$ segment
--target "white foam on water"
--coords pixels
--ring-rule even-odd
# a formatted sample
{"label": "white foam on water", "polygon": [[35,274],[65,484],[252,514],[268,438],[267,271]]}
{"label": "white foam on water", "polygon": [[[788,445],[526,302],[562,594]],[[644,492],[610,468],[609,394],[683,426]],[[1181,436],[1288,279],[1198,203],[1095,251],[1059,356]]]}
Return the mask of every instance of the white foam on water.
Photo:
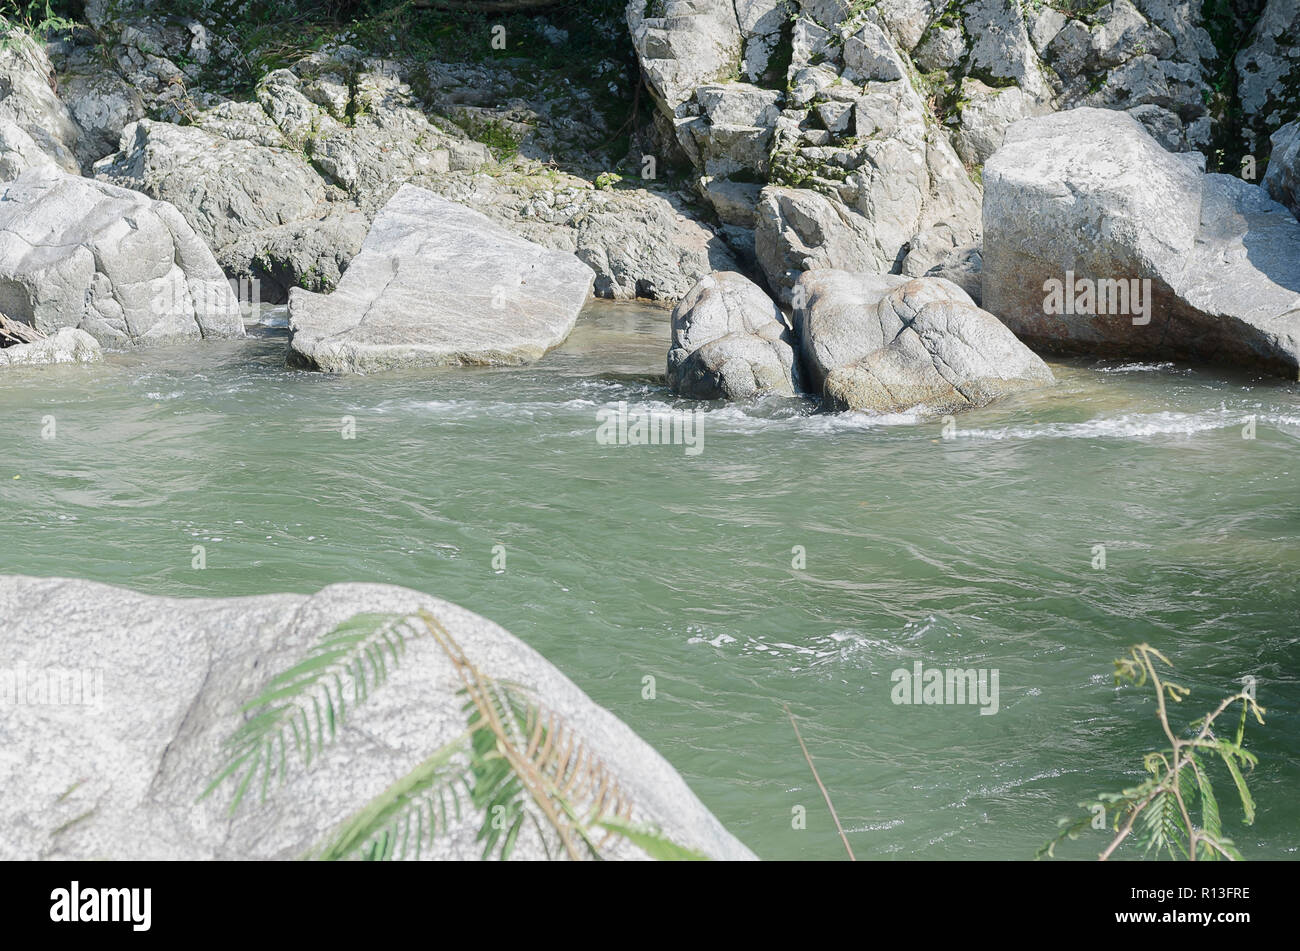
{"label": "white foam on water", "polygon": [[1186,373],[1191,371],[1187,368],[1176,369],[1176,365],[1172,362],[1164,362],[1160,363],[1132,363],[1115,366],[1094,367],[1098,372],[1107,373],[1167,372],[1172,371]]}
{"label": "white foam on water", "polygon": [[1039,438],[1106,439],[1127,439],[1163,436],[1189,436],[1204,432],[1243,426],[1251,419],[1280,428],[1300,424],[1300,420],[1283,414],[1251,412],[1221,408],[1188,413],[1168,411],[1144,414],[1127,413],[1112,417],[1098,417],[1084,422],[1038,424],[1000,428],[957,428],[953,438],[975,440],[1027,440]]}

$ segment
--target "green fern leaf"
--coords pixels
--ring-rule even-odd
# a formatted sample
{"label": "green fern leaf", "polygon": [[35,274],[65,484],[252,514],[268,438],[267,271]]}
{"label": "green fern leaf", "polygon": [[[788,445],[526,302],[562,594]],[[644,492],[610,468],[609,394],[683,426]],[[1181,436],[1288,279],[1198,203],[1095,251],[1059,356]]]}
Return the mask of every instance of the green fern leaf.
{"label": "green fern leaf", "polygon": [[400,615],[364,614],[347,619],[324,636],[306,659],[271,678],[257,697],[240,707],[242,712],[252,715],[226,739],[227,761],[199,798],[204,799],[229,779],[237,779],[236,791],[229,808],[233,814],[245,797],[256,775],[261,771],[260,794],[264,800],[273,782],[283,783],[289,771],[288,745],[291,737],[296,757],[307,769],[325,746],[334,740],[348,710],[350,687],[352,707],[363,702],[371,690],[386,681],[390,670],[377,645],[387,645],[395,665],[408,639],[423,636],[427,632]]}

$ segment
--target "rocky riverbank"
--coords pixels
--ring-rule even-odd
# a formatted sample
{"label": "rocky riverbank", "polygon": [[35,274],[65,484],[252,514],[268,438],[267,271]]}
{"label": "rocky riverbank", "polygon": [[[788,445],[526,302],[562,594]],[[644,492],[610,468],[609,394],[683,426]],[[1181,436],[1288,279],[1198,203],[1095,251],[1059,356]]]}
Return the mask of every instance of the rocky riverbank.
{"label": "rocky riverbank", "polygon": [[[404,10],[392,20],[334,24],[309,8],[296,20],[305,42],[277,46],[247,12],[220,0],[175,6],[89,0],[73,22],[13,24],[0,51],[0,173],[11,183],[0,206],[0,311],[44,335],[75,327],[109,348],[242,333],[233,288],[269,304],[295,299],[293,361],[328,370],[370,370],[412,363],[534,360],[565,337],[582,292],[548,318],[548,292],[515,272],[532,259],[604,297],[682,301],[720,274],[735,273],[752,288],[726,304],[745,331],[730,344],[670,342],[669,375],[683,395],[735,397],[806,392],[833,405],[875,410],[918,396],[952,408],[945,387],[998,396],[991,379],[1046,382],[1002,326],[1035,350],[1230,362],[1290,377],[1300,368],[1300,239],[1293,216],[1297,203],[1295,5],[1282,0],[1248,3],[1229,14],[1195,0],[1005,3],[1000,0],[691,0],[595,4],[580,23],[563,1],[528,14]],[[881,340],[856,337],[853,361],[871,358],[873,383],[828,390],[801,276],[820,270],[925,279],[930,308],[946,301],[945,317],[917,335],[909,315]],[[393,198],[406,186],[485,215],[470,231],[431,221],[425,239],[461,253],[421,262],[430,244],[392,237]],[[1101,285],[1103,298],[1064,313],[1048,304],[1049,281]],[[397,273],[432,300],[383,298]],[[913,372],[927,359],[944,384],[916,385]],[[946,361],[963,334],[971,362],[956,371]],[[1143,310],[1117,291],[1152,285]],[[880,308],[875,292],[835,307]],[[365,316],[382,299],[383,323]]]}

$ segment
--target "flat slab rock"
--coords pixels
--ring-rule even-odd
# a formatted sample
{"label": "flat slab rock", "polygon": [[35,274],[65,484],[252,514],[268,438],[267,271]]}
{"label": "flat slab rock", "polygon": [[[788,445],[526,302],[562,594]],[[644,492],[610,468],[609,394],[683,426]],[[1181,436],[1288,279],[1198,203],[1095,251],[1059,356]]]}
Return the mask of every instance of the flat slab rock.
{"label": "flat slab rock", "polygon": [[[275,595],[222,599],[182,599],[150,596],[83,580],[0,575],[0,690],[15,691],[12,673],[22,674],[24,693],[4,706],[0,735],[0,859],[135,860],[295,859],[309,852],[363,805],[465,729],[461,684],[446,653],[429,637],[408,639],[402,659],[384,685],[352,709],[334,741],[305,769],[290,747],[289,778],[264,798],[254,791],[231,817],[232,785],[198,800],[224,762],[223,743],[249,714],[240,708],[262,693],[273,676],[306,659],[329,630],[360,613],[407,614],[423,608],[436,616],[475,666],[490,677],[519,684],[570,728],[608,769],[631,804],[634,823],[658,826],[671,840],[717,859],[753,859],[752,853],[724,829],[663,757],[533,650],[497,625],[453,604],[408,589],[376,584],[335,584],[313,595]],[[482,818],[467,801],[424,858],[476,859],[483,849],[475,837]],[[85,672],[58,704],[32,686],[31,676],[62,677]],[[527,859],[545,856],[531,823],[524,823],[513,857]],[[620,838],[609,844],[608,858],[645,858],[639,848]]]}
{"label": "flat slab rock", "polygon": [[566,339],[591,292],[595,272],[572,254],[549,250],[512,234],[483,215],[416,186],[404,185],[380,211],[358,254],[329,296],[294,288],[289,299],[291,363],[333,373],[370,372],[420,366],[518,364],[534,361]]}

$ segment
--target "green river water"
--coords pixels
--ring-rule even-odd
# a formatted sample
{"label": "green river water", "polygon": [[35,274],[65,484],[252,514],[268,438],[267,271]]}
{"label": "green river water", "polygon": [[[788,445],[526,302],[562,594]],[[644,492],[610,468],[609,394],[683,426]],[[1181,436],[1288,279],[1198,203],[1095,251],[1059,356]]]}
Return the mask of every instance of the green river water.
{"label": "green river water", "polygon": [[[338,378],[285,369],[283,330],[177,352],[110,354],[103,364],[0,373],[0,572],[87,577],[161,595],[218,596],[314,590],[335,581],[389,582],[427,591],[486,615],[529,643],[664,754],[729,829],[764,858],[844,858],[844,852],[782,706],[789,704],[859,858],[1029,858],[1083,798],[1138,781],[1142,753],[1161,744],[1150,692],[1112,685],[1112,660],[1143,640],[1165,651],[1192,692],[1179,723],[1199,716],[1253,675],[1268,724],[1250,728],[1258,820],[1246,827],[1225,773],[1217,776],[1226,829],[1247,858],[1296,858],[1300,837],[1300,386],[1171,365],[1056,362],[1057,387],[960,416],[949,440],[937,420],[814,414],[810,405],[780,401],[747,408],[677,402],[662,385],[668,312],[648,306],[592,304],[568,343],[535,366]],[[999,670],[998,713],[984,717],[977,706],[895,706],[890,672],[914,665]],[[703,410],[703,447],[600,445],[595,412],[621,399],[633,406]],[[1107,839],[1095,831],[1059,854],[1094,858]],[[206,547],[206,570],[192,568],[192,546]],[[792,828],[793,807],[807,808],[807,829]],[[1106,545],[1106,568],[1093,569],[1096,544]],[[495,545],[505,546],[505,570],[492,565]],[[342,438],[343,417],[355,419],[355,439]],[[655,698],[643,699],[644,677],[655,677]]]}

